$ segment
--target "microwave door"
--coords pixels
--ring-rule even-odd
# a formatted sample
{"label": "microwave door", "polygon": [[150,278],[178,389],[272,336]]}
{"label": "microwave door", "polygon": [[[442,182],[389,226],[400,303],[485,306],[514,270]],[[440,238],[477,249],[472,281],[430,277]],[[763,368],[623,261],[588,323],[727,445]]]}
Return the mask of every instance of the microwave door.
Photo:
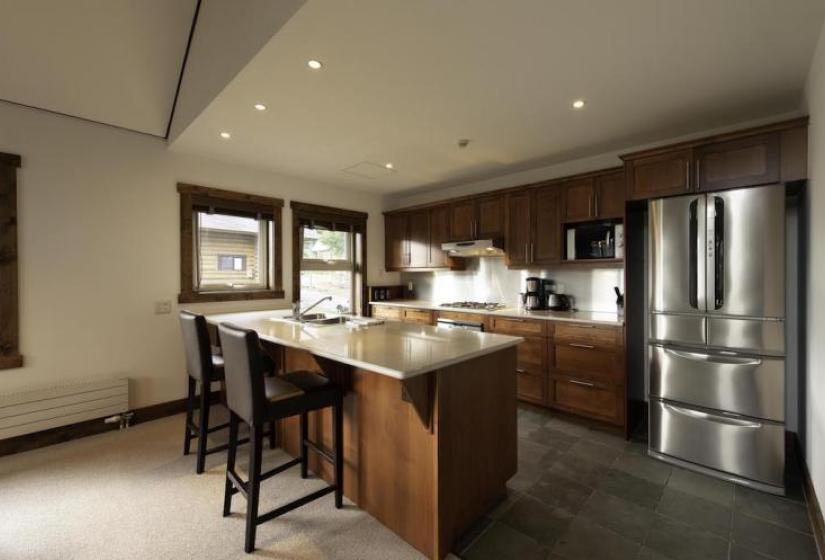
{"label": "microwave door", "polygon": [[706,291],[707,285],[705,276],[707,260],[705,255],[706,233],[706,196],[698,195],[655,200],[649,203],[650,261],[651,265],[650,288],[650,308],[653,313],[705,314],[706,310]]}

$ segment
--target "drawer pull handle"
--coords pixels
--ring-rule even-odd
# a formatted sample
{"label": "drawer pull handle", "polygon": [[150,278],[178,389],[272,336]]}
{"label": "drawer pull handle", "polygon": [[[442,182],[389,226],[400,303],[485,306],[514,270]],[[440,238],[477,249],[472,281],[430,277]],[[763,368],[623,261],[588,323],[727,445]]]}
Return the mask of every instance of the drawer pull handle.
{"label": "drawer pull handle", "polygon": [[570,343],[569,346],[579,348],[590,349],[594,349],[595,347],[596,346],[583,344],[575,343]]}
{"label": "drawer pull handle", "polygon": [[591,388],[595,387],[596,386],[592,383],[575,380],[570,379],[569,382],[575,384]]}
{"label": "drawer pull handle", "polygon": [[517,322],[518,322],[522,323],[526,321],[525,319],[513,318],[509,318],[504,321]]}
{"label": "drawer pull handle", "polygon": [[752,421],[711,414],[695,410],[679,407],[664,402],[664,407],[671,412],[684,416],[701,419],[717,423],[746,428],[762,428],[762,423]]}
{"label": "drawer pull handle", "polygon": [[515,373],[523,374],[527,373],[526,370],[517,368],[515,371],[517,372]]}
{"label": "drawer pull handle", "polygon": [[669,348],[664,348],[665,353],[686,359],[711,363],[739,365],[758,365],[762,364],[762,359],[756,358],[725,356],[677,350]]}

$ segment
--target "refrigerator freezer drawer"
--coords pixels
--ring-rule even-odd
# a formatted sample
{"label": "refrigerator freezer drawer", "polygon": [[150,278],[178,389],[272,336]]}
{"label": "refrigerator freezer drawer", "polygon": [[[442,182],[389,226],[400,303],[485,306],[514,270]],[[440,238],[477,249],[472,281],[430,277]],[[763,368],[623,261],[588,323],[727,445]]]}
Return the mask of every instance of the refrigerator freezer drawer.
{"label": "refrigerator freezer drawer", "polygon": [[737,417],[720,416],[662,401],[650,400],[650,448],[656,452],[733,475],[779,487],[783,487],[785,439],[784,425]]}
{"label": "refrigerator freezer drawer", "polygon": [[708,345],[714,347],[748,350],[759,353],[764,353],[784,355],[785,347],[784,321],[778,320],[708,317]]}
{"label": "refrigerator freezer drawer", "polygon": [[733,356],[714,354],[701,351],[680,349],[652,344],[649,348],[650,368],[650,396],[697,406],[782,422],[785,417],[784,405],[785,363],[783,358]]}
{"label": "refrigerator freezer drawer", "polygon": [[688,345],[707,345],[706,332],[706,323],[707,319],[703,316],[654,313],[650,315],[650,330],[649,335],[650,339],[665,342],[670,342]]}

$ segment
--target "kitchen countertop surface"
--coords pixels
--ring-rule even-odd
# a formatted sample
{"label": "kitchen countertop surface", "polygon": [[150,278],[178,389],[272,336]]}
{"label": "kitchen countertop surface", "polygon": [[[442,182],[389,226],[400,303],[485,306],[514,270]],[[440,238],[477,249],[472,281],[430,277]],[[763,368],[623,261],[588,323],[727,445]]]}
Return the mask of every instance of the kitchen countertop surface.
{"label": "kitchen countertop surface", "polygon": [[389,300],[385,301],[369,301],[370,305],[384,305],[420,309],[439,310],[507,317],[538,319],[557,321],[562,321],[620,326],[624,324],[624,318],[616,313],[583,311],[573,311],[563,312],[546,310],[542,311],[530,311],[514,308],[506,308],[494,311],[481,310],[462,308],[446,307],[430,301],[420,300]]}
{"label": "kitchen countertop surface", "polygon": [[290,309],[206,315],[207,321],[213,324],[227,322],[256,331],[261,339],[288,347],[306,350],[315,355],[399,379],[406,379],[517,345],[523,338],[496,334],[454,329],[441,329],[431,326],[389,321],[383,324],[355,329],[342,324],[320,326],[288,322],[282,319],[291,313]]}

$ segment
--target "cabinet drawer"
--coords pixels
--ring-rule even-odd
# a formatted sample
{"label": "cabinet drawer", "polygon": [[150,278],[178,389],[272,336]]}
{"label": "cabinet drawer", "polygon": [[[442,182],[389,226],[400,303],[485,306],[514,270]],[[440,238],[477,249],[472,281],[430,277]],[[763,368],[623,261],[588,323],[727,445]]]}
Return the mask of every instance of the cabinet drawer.
{"label": "cabinet drawer", "polygon": [[535,375],[531,373],[517,370],[517,393],[519,398],[523,400],[539,404],[544,404],[545,381],[545,377],[541,375]]}
{"label": "cabinet drawer", "polygon": [[581,344],[600,347],[614,347],[623,345],[621,333],[621,328],[616,327],[581,323],[562,323],[555,325],[555,339],[558,341]]}
{"label": "cabinet drawer", "polygon": [[605,387],[589,381],[572,378],[554,378],[552,382],[553,406],[571,412],[620,425],[624,423],[624,392],[623,387]]}
{"label": "cabinet drawer", "polygon": [[513,318],[493,317],[491,321],[492,331],[497,333],[524,336],[546,336],[547,321]]}
{"label": "cabinet drawer", "polygon": [[405,309],[403,311],[403,321],[407,322],[431,325],[433,322],[433,313],[427,310]]}
{"label": "cabinet drawer", "polygon": [[463,321],[478,322],[486,324],[487,318],[485,315],[474,313],[470,313],[451,311],[438,311],[437,314],[438,318],[450,319],[451,320]]}
{"label": "cabinet drawer", "polygon": [[401,308],[390,307],[384,306],[372,306],[372,317],[387,320],[393,320],[400,321],[402,318],[402,312]]}
{"label": "cabinet drawer", "polygon": [[591,346],[585,347],[576,343],[555,343],[555,368],[560,371],[568,373],[579,374],[588,378],[611,383],[624,383],[623,364],[623,353],[610,350],[601,349]]}
{"label": "cabinet drawer", "polygon": [[517,359],[519,366],[533,366],[537,368],[544,369],[547,363],[545,351],[546,347],[545,339],[539,337],[526,337],[524,341],[517,346]]}

